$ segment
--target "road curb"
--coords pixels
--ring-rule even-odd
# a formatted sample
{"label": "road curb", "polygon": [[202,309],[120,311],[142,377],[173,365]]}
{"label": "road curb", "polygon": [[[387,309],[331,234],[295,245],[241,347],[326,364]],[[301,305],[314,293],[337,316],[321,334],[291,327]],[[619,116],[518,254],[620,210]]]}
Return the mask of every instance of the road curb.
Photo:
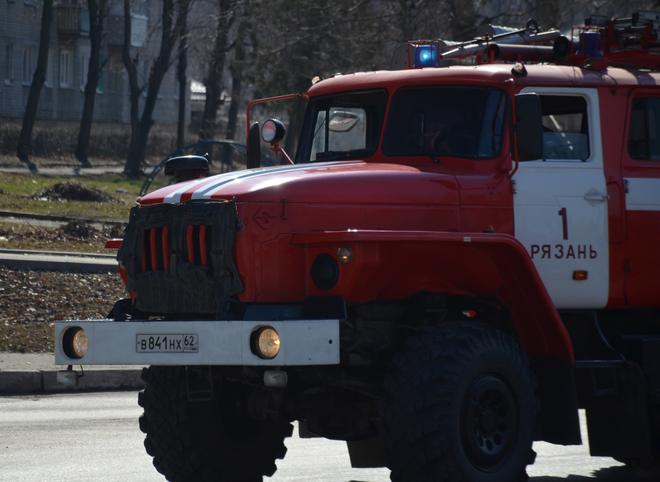
{"label": "road curb", "polygon": [[104,224],[118,226],[126,224],[125,222],[121,221],[108,220],[87,218],[74,216],[66,216],[25,212],[5,211],[0,210],[0,218],[32,219],[37,220],[61,222],[63,223],[72,222],[76,222],[92,224]]}
{"label": "road curb", "polygon": [[115,370],[110,369],[106,370],[87,370],[83,372],[78,370],[66,377],[58,376],[58,370],[26,371],[0,371],[0,395],[15,395],[89,391],[137,390],[143,388],[144,384],[141,378],[141,369]]}
{"label": "road curb", "polygon": [[32,252],[28,250],[5,250],[0,252],[0,266],[18,270],[40,270],[70,272],[87,273],[111,273],[116,271],[117,267],[117,262],[114,256],[100,255],[101,256],[63,253],[55,252],[51,253],[41,252]]}

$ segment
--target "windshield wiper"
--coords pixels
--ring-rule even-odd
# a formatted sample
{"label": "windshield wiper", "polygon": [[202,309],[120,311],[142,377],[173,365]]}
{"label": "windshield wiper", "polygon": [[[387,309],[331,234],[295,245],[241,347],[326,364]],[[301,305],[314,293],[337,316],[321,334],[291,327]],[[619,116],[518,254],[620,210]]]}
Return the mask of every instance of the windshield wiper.
{"label": "windshield wiper", "polygon": [[422,154],[429,157],[434,163],[440,163],[440,153],[439,153],[432,149],[423,149],[421,153]]}

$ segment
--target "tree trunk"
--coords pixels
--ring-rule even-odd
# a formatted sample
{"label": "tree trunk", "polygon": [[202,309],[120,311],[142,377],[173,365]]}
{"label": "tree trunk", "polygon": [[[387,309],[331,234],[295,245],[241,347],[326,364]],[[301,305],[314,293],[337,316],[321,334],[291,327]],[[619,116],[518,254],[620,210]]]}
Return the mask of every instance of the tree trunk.
{"label": "tree trunk", "polygon": [[137,177],[139,174],[140,162],[132,158],[132,147],[135,143],[138,129],[139,117],[139,98],[142,90],[139,86],[136,62],[131,56],[131,40],[132,30],[131,23],[130,0],[124,0],[124,30],[122,58],[128,76],[130,101],[130,114],[131,136],[129,144],[129,150],[124,169],[124,172],[130,177]]}
{"label": "tree trunk", "polygon": [[222,80],[225,62],[227,47],[228,30],[231,26],[234,17],[233,12],[234,0],[218,0],[218,19],[215,42],[211,61],[208,74],[204,82],[206,89],[206,93],[204,109],[201,124],[201,129],[199,135],[199,139],[212,139],[215,134],[217,118],[217,111],[221,103],[221,95],[223,87]]}
{"label": "tree trunk", "polygon": [[181,36],[179,42],[178,56],[177,75],[179,95],[178,104],[177,139],[177,148],[180,149],[185,145],[185,124],[186,102],[187,78],[187,66],[188,32],[187,21],[189,5],[191,0],[182,0],[181,9]]}
{"label": "tree trunk", "polygon": [[107,0],[88,0],[88,6],[90,26],[90,56],[88,66],[87,80],[84,92],[84,102],[80,125],[79,133],[75,155],[77,159],[83,167],[91,167],[88,157],[89,143],[93,118],[96,92],[100,76],[100,51],[103,32],[103,25],[105,18]]}
{"label": "tree trunk", "polygon": [[536,0],[535,17],[542,31],[549,28],[559,28],[560,20],[560,8],[558,0]]}
{"label": "tree trunk", "polygon": [[450,24],[451,30],[451,40],[460,41],[468,40],[474,38],[477,34],[477,18],[473,0],[460,1],[458,0],[453,0],[449,3],[451,20]]}
{"label": "tree trunk", "polygon": [[22,162],[26,163],[29,169],[33,172],[37,172],[37,166],[29,160],[29,155],[31,151],[32,133],[35,120],[41,91],[44,83],[47,70],[51,23],[53,19],[53,0],[44,0],[41,22],[40,35],[40,40],[37,63],[36,69],[33,76],[28,99],[18,143],[17,150],[17,156]]}
{"label": "tree trunk", "polygon": [[[153,115],[162,81],[169,68],[170,59],[177,38],[181,31],[181,26],[182,15],[179,15],[175,25],[174,18],[174,0],[163,0],[162,20],[161,24],[162,32],[159,52],[151,67],[147,88],[147,93],[141,115],[135,129],[132,133],[130,145],[124,172],[128,177],[135,178],[139,176],[146,156],[146,148],[150,130],[153,124]],[[179,0],[178,4],[181,10],[184,0]],[[126,37],[124,47],[126,49]]]}
{"label": "tree trunk", "polygon": [[245,34],[249,25],[247,19],[243,19],[240,24],[237,30],[234,54],[234,58],[230,68],[232,76],[232,81],[231,98],[228,115],[228,119],[226,131],[226,139],[235,139],[239,106],[242,99],[242,80],[245,57]]}

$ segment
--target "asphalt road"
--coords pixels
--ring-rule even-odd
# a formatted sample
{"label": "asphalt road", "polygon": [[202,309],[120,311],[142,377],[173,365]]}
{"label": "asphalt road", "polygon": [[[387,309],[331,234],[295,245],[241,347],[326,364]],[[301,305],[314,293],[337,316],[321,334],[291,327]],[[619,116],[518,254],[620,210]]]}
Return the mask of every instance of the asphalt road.
{"label": "asphalt road", "polygon": [[[0,397],[0,481],[86,481],[106,482],[113,481],[162,481],[144,451],[137,421],[141,409],[136,405],[136,392],[122,392],[24,397]],[[295,436],[286,442],[289,450],[276,475],[270,480],[278,482],[343,481],[384,482],[390,480],[386,469],[351,469],[344,443],[319,439],[301,440]],[[534,447],[539,454],[535,465],[529,469],[532,482],[594,482],[599,481],[652,482],[653,478],[633,475],[623,470],[614,460],[607,458],[589,458],[585,447],[562,447],[539,443]]]}

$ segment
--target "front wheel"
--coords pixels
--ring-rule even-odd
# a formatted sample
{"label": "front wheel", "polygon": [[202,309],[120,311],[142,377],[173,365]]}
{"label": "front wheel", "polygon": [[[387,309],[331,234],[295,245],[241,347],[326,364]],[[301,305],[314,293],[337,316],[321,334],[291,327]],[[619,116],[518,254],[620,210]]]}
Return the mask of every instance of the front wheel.
{"label": "front wheel", "polygon": [[439,327],[421,332],[408,340],[404,349],[394,358],[392,370],[388,377],[382,411],[383,429],[392,481],[397,482],[515,482],[527,479],[525,469],[534,459],[532,445],[537,408],[534,378],[526,357],[512,337],[498,330],[480,324],[448,323]]}
{"label": "front wheel", "polygon": [[144,444],[148,454],[153,457],[153,463],[157,470],[172,482],[249,482],[262,481],[263,477],[272,475],[276,469],[275,460],[283,458],[286,452],[283,440],[292,433],[292,425],[284,421],[279,422],[255,420],[246,415],[242,390],[240,386],[221,381],[210,400],[200,401],[189,401],[185,367],[151,367],[142,371],[146,389],[139,394],[139,403],[145,411],[140,418],[140,428],[146,435]]}

